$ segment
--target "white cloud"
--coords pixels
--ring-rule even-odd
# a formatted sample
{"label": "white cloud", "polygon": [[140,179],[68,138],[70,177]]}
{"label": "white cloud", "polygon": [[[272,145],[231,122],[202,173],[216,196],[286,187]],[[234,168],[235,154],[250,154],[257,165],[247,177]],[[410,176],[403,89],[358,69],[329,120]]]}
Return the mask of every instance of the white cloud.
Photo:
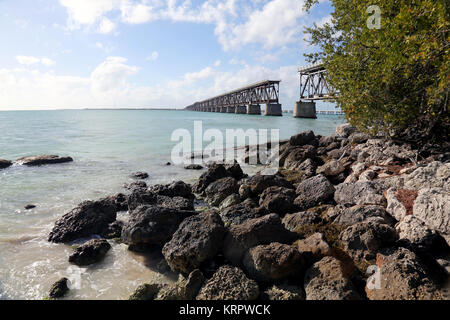
{"label": "white cloud", "polygon": [[32,56],[16,56],[16,58],[17,62],[23,65],[30,65],[35,64],[40,62],[40,59]]}
{"label": "white cloud", "polygon": [[99,25],[99,32],[105,34],[112,32],[115,28],[115,24],[112,21],[105,17],[106,18],[103,18]]}
{"label": "white cloud", "polygon": [[265,1],[255,0],[251,1],[245,0],[206,0],[200,3],[187,0],[94,0],[59,0],[61,5],[67,9],[69,29],[77,29],[83,26],[89,27],[97,26],[98,32],[108,33],[115,29],[115,25],[107,16],[115,15],[114,20],[119,20],[124,23],[135,24],[148,23],[157,20],[211,24],[215,26],[215,33],[219,42],[225,50],[236,49],[249,44],[260,43],[266,48],[272,48],[281,46],[301,40],[302,23],[301,18],[306,15],[302,8],[305,0],[275,0]]}
{"label": "white cloud", "polygon": [[236,72],[224,72],[209,66],[195,72],[187,73],[178,79],[153,86],[140,86],[132,83],[129,78],[139,72],[139,68],[129,65],[127,59],[122,57],[108,57],[105,61],[99,64],[88,77],[76,77],[56,75],[52,72],[43,72],[27,68],[17,69],[0,69],[0,109],[41,108],[49,109],[56,108],[116,107],[134,108],[145,107],[160,107],[164,108],[175,107],[181,108],[194,102],[265,79],[283,79],[280,87],[281,101],[285,108],[291,108],[297,98],[298,92],[297,66],[285,66],[273,69],[259,66],[250,66],[246,65]]}
{"label": "white cloud", "polygon": [[39,58],[32,56],[16,56],[16,61],[20,64],[28,66],[40,63],[47,67],[54,65],[55,63],[54,61],[48,58],[42,57],[44,58]]}
{"label": "white cloud", "polygon": [[159,55],[160,54],[156,51],[153,51],[151,55],[146,58],[147,61],[154,61],[158,59]]}

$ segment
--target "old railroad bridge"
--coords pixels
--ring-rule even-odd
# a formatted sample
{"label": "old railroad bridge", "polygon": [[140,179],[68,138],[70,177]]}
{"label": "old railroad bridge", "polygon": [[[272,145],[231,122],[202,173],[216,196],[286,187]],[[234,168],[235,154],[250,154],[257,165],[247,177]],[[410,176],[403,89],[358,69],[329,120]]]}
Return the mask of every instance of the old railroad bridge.
{"label": "old railroad bridge", "polygon": [[[185,108],[185,110],[207,112],[216,112],[257,115],[261,115],[261,104],[265,104],[265,110],[264,115],[269,116],[282,116],[282,107],[279,101],[279,90],[280,80],[266,80],[196,103]],[[294,111],[294,117],[299,118],[316,118],[316,100],[332,100],[336,93],[334,89],[327,83],[325,76],[326,70],[323,64],[317,64],[305,67],[299,69],[300,81],[300,99],[296,104]]]}

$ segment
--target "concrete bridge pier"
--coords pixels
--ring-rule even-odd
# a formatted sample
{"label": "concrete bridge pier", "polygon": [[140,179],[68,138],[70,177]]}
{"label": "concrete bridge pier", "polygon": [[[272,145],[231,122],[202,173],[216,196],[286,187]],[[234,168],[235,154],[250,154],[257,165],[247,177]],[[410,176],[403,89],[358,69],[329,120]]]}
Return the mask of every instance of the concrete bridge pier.
{"label": "concrete bridge pier", "polygon": [[316,111],[316,103],[314,102],[309,102],[298,101],[296,104],[293,114],[294,118],[310,118],[315,119],[317,118]]}
{"label": "concrete bridge pier", "polygon": [[282,116],[282,105],[280,104],[269,103],[271,104],[266,104],[265,114],[263,115],[268,116]]}
{"label": "concrete bridge pier", "polygon": [[233,106],[228,106],[227,109],[227,113],[235,113],[235,107]]}
{"label": "concrete bridge pier", "polygon": [[245,114],[247,113],[246,106],[237,106],[235,109],[235,113],[238,114]]}
{"label": "concrete bridge pier", "polygon": [[220,112],[222,113],[226,113],[227,111],[227,107],[220,107]]}
{"label": "concrete bridge pier", "polygon": [[259,104],[250,104],[252,105],[248,105],[247,110],[247,114],[252,115],[261,115],[261,109]]}

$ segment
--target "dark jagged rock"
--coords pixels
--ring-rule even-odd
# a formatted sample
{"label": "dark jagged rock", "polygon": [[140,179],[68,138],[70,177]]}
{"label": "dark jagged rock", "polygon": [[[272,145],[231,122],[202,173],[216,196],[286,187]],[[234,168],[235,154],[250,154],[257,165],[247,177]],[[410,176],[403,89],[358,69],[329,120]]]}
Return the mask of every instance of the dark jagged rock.
{"label": "dark jagged rock", "polygon": [[73,159],[70,157],[62,157],[55,155],[42,155],[38,156],[35,156],[25,157],[18,159],[14,162],[14,164],[30,166],[38,166],[50,164],[58,164],[62,163],[73,162]]}
{"label": "dark jagged rock", "polygon": [[259,245],[248,250],[244,256],[243,263],[247,272],[252,279],[263,282],[269,283],[278,281],[292,277],[297,279],[304,270],[304,261],[299,251],[291,245],[287,245],[275,242],[268,245]]}
{"label": "dark jagged rock", "polygon": [[260,217],[270,213],[264,208],[259,206],[254,200],[250,199],[246,199],[245,201],[239,204],[221,210],[220,215],[223,221],[226,226],[238,225],[248,220]]}
{"label": "dark jagged rock", "polygon": [[339,205],[329,210],[331,211],[326,213],[334,218],[334,223],[344,226],[350,226],[360,222],[375,221],[386,224],[391,225],[395,224],[393,220],[382,206],[374,205],[368,205],[360,206],[362,205],[353,206],[348,208],[341,205]]}
{"label": "dark jagged rock", "polygon": [[333,195],[335,191],[334,187],[328,180],[324,175],[318,175],[311,178],[307,179],[298,185],[296,192],[298,195],[294,202],[299,210],[305,210],[309,208],[314,207],[329,200]]}
{"label": "dark jagged rock", "polygon": [[25,210],[30,210],[36,208],[36,205],[30,204],[26,205],[25,208],[24,206]]}
{"label": "dark jagged rock", "polygon": [[138,287],[134,292],[130,295],[129,300],[142,300],[146,301],[149,300],[153,300],[161,289],[165,286],[161,284],[144,284],[139,286]]}
{"label": "dark jagged rock", "polygon": [[190,164],[192,165],[188,165],[184,167],[184,169],[189,170],[202,170],[203,168],[203,166],[196,164]]}
{"label": "dark jagged rock", "polygon": [[124,188],[131,191],[136,190],[134,189],[146,190],[148,186],[147,186],[146,182],[142,181],[137,181],[132,183],[126,184],[124,184]]}
{"label": "dark jagged rock", "polygon": [[313,131],[306,131],[299,134],[295,135],[291,137],[289,142],[291,146],[295,146],[312,145],[317,147],[319,143]]}
{"label": "dark jagged rock", "polygon": [[10,167],[12,164],[12,162],[8,160],[0,159],[0,170],[3,169]]}
{"label": "dark jagged rock", "polygon": [[309,145],[305,145],[305,146],[298,147],[294,147],[289,153],[284,161],[284,167],[287,169],[294,169],[301,165],[301,163],[302,163],[308,159],[313,159],[316,155],[317,151],[315,147]]}
{"label": "dark jagged rock", "polygon": [[206,283],[201,289],[197,296],[197,300],[256,300],[259,296],[259,288],[256,282],[247,278],[242,270],[238,268],[230,266],[222,266]]}
{"label": "dark jagged rock", "polygon": [[245,175],[240,165],[236,162],[234,163],[225,165],[225,168],[229,175],[238,181],[245,177]]}
{"label": "dark jagged rock", "polygon": [[302,255],[308,262],[314,262],[318,261],[324,257],[332,255],[332,250],[325,237],[322,233],[316,233],[305,239],[299,240],[296,242],[298,250]]}
{"label": "dark jagged rock", "polygon": [[359,181],[355,183],[343,183],[337,186],[334,198],[338,204],[342,204],[347,206],[354,205],[386,205],[386,200],[383,194],[384,190],[383,186],[379,183],[371,181]]}
{"label": "dark jagged rock", "polygon": [[104,230],[108,228],[108,225],[116,220],[116,207],[104,199],[97,201],[84,201],[71,211],[60,218],[56,223],[48,238],[49,242],[62,243],[67,243],[83,237],[87,237],[96,234],[101,234]]}
{"label": "dark jagged rock", "polygon": [[219,206],[222,201],[230,195],[238,193],[239,189],[237,182],[237,180],[231,177],[227,177],[218,180],[210,184],[205,190],[206,200],[210,205],[215,206]]}
{"label": "dark jagged rock", "polygon": [[121,238],[121,234],[124,223],[122,221],[116,220],[108,225],[108,226],[100,235],[105,238],[108,239],[114,239]]}
{"label": "dark jagged rock", "polygon": [[174,209],[185,210],[194,210],[194,208],[193,199],[189,199],[181,197],[172,197],[158,195],[156,204],[161,207]]}
{"label": "dark jagged rock", "polygon": [[319,212],[315,211],[305,211],[303,212],[299,212],[291,214],[287,214],[283,219],[282,222],[286,229],[290,231],[294,232],[300,227],[308,225],[313,225],[317,224],[322,223],[323,220]]}
{"label": "dark jagged rock", "polygon": [[275,186],[293,189],[293,185],[284,178],[277,175],[255,175],[248,180],[247,183],[250,189],[251,196],[258,196],[267,188]]}
{"label": "dark jagged rock", "polygon": [[69,291],[69,289],[67,285],[68,279],[66,278],[62,278],[53,284],[50,290],[49,295],[50,298],[53,299],[61,298],[65,296]]}
{"label": "dark jagged rock", "polygon": [[149,178],[149,174],[145,172],[136,172],[131,174],[131,177],[137,179],[141,179],[143,180]]}
{"label": "dark jagged rock", "polygon": [[156,296],[154,300],[166,300],[170,301],[189,300],[194,300],[198,293],[200,289],[206,280],[204,276],[200,270],[196,269],[190,273],[187,279],[181,277],[176,283],[168,285],[163,286]]}
{"label": "dark jagged rock", "polygon": [[149,186],[148,191],[156,194],[159,195],[171,197],[181,197],[189,199],[193,199],[194,195],[192,194],[192,190],[190,185],[182,181],[177,181],[167,185],[159,185]]}
{"label": "dark jagged rock", "polygon": [[121,193],[118,193],[118,194],[102,199],[101,201],[109,202],[110,204],[114,206],[117,212],[123,211],[127,211],[128,209],[128,197],[125,195]]}
{"label": "dark jagged rock", "polygon": [[225,257],[235,265],[240,265],[243,256],[248,249],[258,245],[269,244],[273,242],[288,243],[296,239],[296,235],[285,229],[278,215],[274,214],[270,214],[263,217],[249,220],[239,225],[232,226],[229,230],[229,232],[225,239],[224,252]]}
{"label": "dark jagged rock", "polygon": [[89,241],[75,249],[74,253],[70,255],[69,260],[70,263],[73,263],[79,266],[85,266],[93,264],[101,261],[105,256],[107,252],[111,249],[111,245],[106,240],[102,239],[94,239]]}
{"label": "dark jagged rock", "polygon": [[185,211],[154,206],[141,206],[130,212],[130,216],[129,221],[126,222],[122,230],[122,241],[127,244],[135,246],[144,245],[163,245],[170,240],[172,236],[182,221],[189,216],[196,214],[194,211]]}
{"label": "dark jagged rock", "polygon": [[157,201],[157,194],[151,191],[149,191],[141,189],[134,189],[130,195],[128,197],[128,208],[129,212],[134,210],[140,206],[145,205],[156,205]]}
{"label": "dark jagged rock", "polygon": [[294,190],[281,187],[269,187],[263,191],[260,197],[260,203],[261,207],[265,208],[268,212],[272,213],[276,213],[282,216],[288,213],[294,212],[296,208],[293,204],[296,195]]}
{"label": "dark jagged rock", "polygon": [[173,271],[186,273],[186,274],[200,267],[206,261],[213,258],[221,249],[226,232],[219,215],[215,211],[206,212],[187,218],[182,222],[170,241],[166,243],[162,251],[166,260]]}
{"label": "dark jagged rock", "polygon": [[197,182],[194,184],[192,188],[193,192],[197,193],[198,194],[202,194],[211,183],[218,180],[226,177],[230,175],[229,174],[224,165],[222,164],[213,163],[213,164],[209,166],[207,171],[201,175]]}

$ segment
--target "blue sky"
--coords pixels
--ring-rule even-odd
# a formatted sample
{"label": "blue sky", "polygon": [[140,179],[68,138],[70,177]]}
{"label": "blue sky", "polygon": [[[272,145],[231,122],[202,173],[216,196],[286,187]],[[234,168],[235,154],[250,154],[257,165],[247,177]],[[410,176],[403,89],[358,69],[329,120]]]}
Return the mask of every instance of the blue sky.
{"label": "blue sky", "polygon": [[0,0],[0,38],[3,44],[0,54],[0,110],[121,107],[130,108],[152,107],[159,108],[180,108],[199,100],[255,82],[267,79],[280,79],[281,101],[285,109],[291,109],[298,98],[298,67],[305,64],[303,53],[314,50],[304,40],[303,28],[315,22],[320,24],[327,21],[332,10],[328,2],[324,1],[309,14],[302,11],[303,0],[167,0]]}

